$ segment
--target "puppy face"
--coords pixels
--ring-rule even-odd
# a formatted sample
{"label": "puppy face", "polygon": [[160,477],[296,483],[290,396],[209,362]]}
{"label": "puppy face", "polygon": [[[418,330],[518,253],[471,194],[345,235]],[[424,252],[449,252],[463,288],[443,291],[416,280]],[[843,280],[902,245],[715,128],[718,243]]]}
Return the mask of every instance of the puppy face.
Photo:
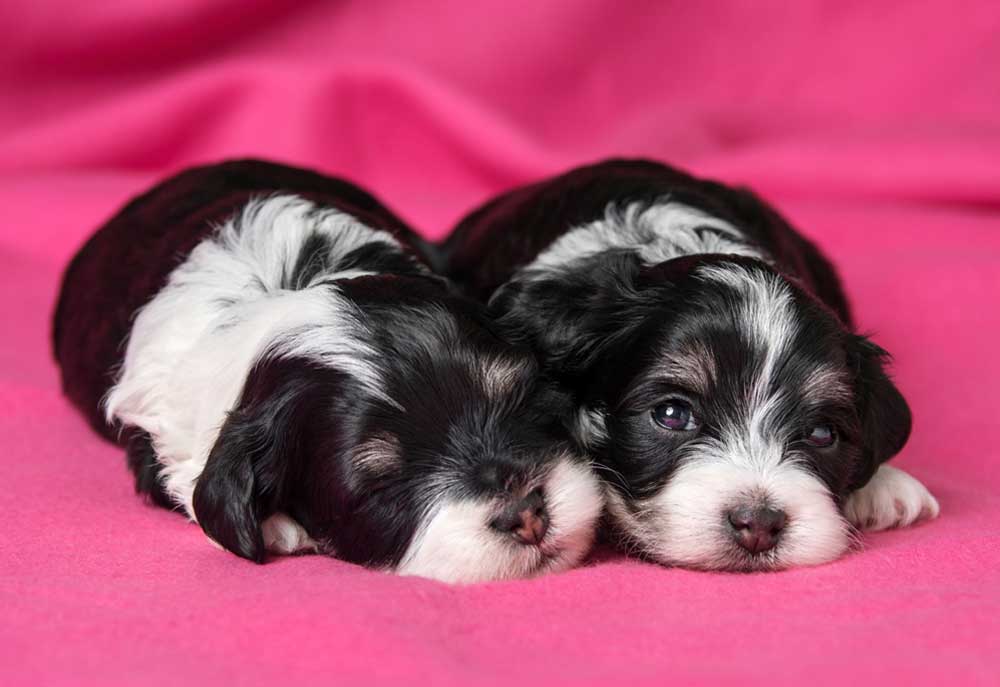
{"label": "puppy face", "polygon": [[831,311],[759,259],[733,256],[680,257],[647,267],[639,256],[612,252],[585,258],[593,264],[511,280],[490,303],[510,338],[534,344],[567,387],[577,390],[580,407],[575,434],[594,457],[608,483],[609,510],[626,544],[660,562],[707,569],[760,570],[826,562],[840,555],[851,542],[851,532],[841,513],[842,498],[867,482],[877,467],[903,447],[911,426],[908,406],[882,370],[884,351],[849,332]]}
{"label": "puppy face", "polygon": [[350,345],[356,369],[325,365],[321,356],[282,356],[264,360],[250,373],[239,406],[224,426],[195,490],[194,509],[199,522],[213,539],[242,556],[260,561],[265,555],[260,523],[275,512],[284,512],[297,521],[324,552],[349,561],[447,581],[466,582],[528,576],[572,566],[588,551],[603,503],[602,491],[585,461],[573,449],[563,423],[571,411],[571,399],[541,377],[533,356],[496,340],[474,306],[447,296],[424,280],[375,277],[343,282],[338,291],[356,307],[361,329]]}
{"label": "puppy face", "polygon": [[455,581],[465,581],[529,576],[574,565],[589,548],[596,520],[604,506],[596,478],[572,446],[562,421],[572,410],[570,399],[540,377],[532,357],[509,353],[429,360],[414,384],[412,375],[400,376],[392,394],[406,410],[369,421],[363,445],[393,443],[400,469],[363,467],[356,472],[361,490],[374,493],[388,484],[398,483],[400,492],[410,492],[415,511],[422,513],[398,565],[399,572]]}
{"label": "puppy face", "polygon": [[[759,261],[718,259],[669,261],[639,279],[647,284],[640,322],[621,321],[620,328],[633,332],[604,354],[611,370],[591,393],[607,412],[590,414],[604,434],[590,440],[611,470],[610,510],[624,537],[640,551],[661,562],[707,569],[762,570],[826,562],[842,554],[851,542],[850,529],[840,513],[843,497],[869,480],[877,465],[899,450],[909,434],[910,418],[906,404],[882,371],[882,351],[846,330],[826,308]],[[650,307],[650,297],[659,299],[659,305]]]}

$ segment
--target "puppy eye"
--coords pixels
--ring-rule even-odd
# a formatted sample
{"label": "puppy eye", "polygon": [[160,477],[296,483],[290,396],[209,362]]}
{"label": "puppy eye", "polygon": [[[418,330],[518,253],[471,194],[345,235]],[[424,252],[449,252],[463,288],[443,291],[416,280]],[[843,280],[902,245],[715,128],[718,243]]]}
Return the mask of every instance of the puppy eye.
{"label": "puppy eye", "polygon": [[691,405],[685,401],[678,399],[672,399],[656,407],[651,411],[654,422],[663,428],[674,431],[692,431],[700,427],[700,422],[693,413]]}
{"label": "puppy eye", "polygon": [[829,425],[815,425],[806,435],[806,442],[814,447],[821,448],[829,447],[835,443],[836,439],[836,434],[833,428]]}

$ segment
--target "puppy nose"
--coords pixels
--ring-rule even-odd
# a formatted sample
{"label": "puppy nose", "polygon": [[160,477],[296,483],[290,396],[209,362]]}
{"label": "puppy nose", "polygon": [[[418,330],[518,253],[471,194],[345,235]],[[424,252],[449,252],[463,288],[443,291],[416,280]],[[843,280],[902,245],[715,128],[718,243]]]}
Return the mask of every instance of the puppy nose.
{"label": "puppy nose", "polygon": [[752,553],[759,553],[772,549],[776,544],[781,533],[787,522],[787,516],[783,511],[765,507],[745,507],[732,510],[728,513],[728,520],[734,531],[736,541],[743,548]]}
{"label": "puppy nose", "polygon": [[512,506],[507,509],[491,522],[491,526],[499,531],[508,533],[521,543],[529,545],[537,545],[541,543],[547,531],[549,524],[549,518],[545,505],[545,501],[541,490],[536,489]]}

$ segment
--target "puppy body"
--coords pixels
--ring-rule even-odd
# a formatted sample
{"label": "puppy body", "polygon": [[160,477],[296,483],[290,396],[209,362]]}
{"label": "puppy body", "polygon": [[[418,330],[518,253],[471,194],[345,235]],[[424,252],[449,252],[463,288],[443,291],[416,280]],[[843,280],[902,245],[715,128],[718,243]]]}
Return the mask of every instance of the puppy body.
{"label": "puppy body", "polygon": [[824,562],[844,552],[852,536],[844,514],[856,525],[891,526],[938,514],[935,499],[881,464],[900,450],[910,431],[910,414],[905,402],[883,371],[884,351],[854,333],[849,307],[834,269],[817,249],[753,194],[695,178],[666,166],[646,161],[608,161],[502,195],[462,220],[446,245],[451,275],[490,307],[510,338],[535,347],[552,373],[574,391],[579,406],[577,434],[608,474],[610,511],[623,538],[641,552],[663,562],[707,568],[755,570]]}
{"label": "puppy body", "polygon": [[237,404],[249,371],[263,358],[312,360],[348,375],[371,395],[384,395],[364,314],[333,282],[378,274],[350,254],[368,249],[374,262],[396,260],[413,275],[426,274],[418,262],[408,257],[392,234],[367,227],[339,209],[324,210],[296,195],[278,195],[259,200],[249,199],[235,215],[202,239],[169,277],[167,285],[135,316],[118,381],[108,392],[104,405],[108,423],[138,428],[150,435],[162,465],[162,484],[168,496],[194,518],[193,491],[229,411]]}
{"label": "puppy body", "polygon": [[181,508],[224,548],[259,562],[266,552],[318,551],[363,564],[460,582],[531,575],[572,565],[587,551],[602,502],[599,486],[562,431],[560,413],[569,413],[569,399],[540,377],[532,355],[497,340],[478,306],[450,293],[424,262],[420,240],[377,200],[348,183],[300,170],[250,160],[196,169],[172,178],[131,203],[88,242],[68,268],[55,318],[54,342],[66,392],[100,433],[125,441],[137,488],[161,505]]}

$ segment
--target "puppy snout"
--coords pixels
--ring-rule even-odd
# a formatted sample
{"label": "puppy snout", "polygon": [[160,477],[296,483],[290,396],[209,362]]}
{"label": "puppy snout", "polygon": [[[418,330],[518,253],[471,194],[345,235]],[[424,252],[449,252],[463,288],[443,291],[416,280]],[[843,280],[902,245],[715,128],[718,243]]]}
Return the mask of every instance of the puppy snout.
{"label": "puppy snout", "polygon": [[766,507],[739,507],[728,512],[728,521],[733,531],[736,542],[743,548],[752,553],[760,553],[770,550],[776,545],[782,531],[787,523],[787,517],[784,511]]}
{"label": "puppy snout", "polygon": [[540,545],[549,527],[549,517],[546,507],[544,496],[540,489],[536,489],[522,499],[505,510],[490,523],[493,528],[502,532],[509,533],[514,539],[523,544],[530,545]]}

